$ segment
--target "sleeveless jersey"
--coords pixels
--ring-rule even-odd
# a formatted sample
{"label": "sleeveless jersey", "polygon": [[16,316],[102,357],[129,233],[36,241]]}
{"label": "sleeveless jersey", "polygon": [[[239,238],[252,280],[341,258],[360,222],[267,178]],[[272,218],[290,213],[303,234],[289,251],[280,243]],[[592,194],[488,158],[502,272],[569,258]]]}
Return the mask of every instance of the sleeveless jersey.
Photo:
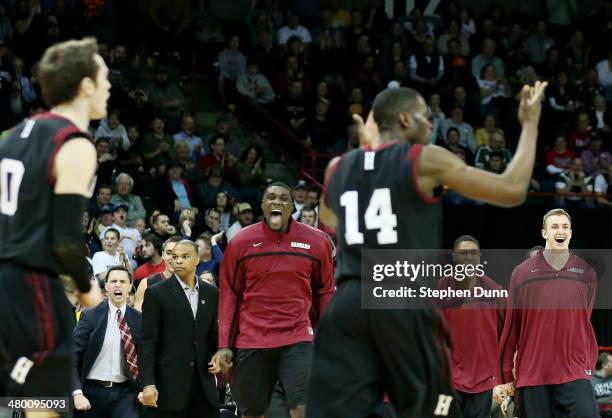
{"label": "sleeveless jersey", "polygon": [[41,270],[57,274],[57,262],[52,250],[53,238],[52,234],[54,189],[55,180],[53,174],[54,159],[61,146],[67,141],[76,137],[89,137],[86,133],[82,132],[69,120],[50,113],[44,113],[24,121],[12,129],[6,138],[0,145],[0,261],[11,261],[36,270]]}
{"label": "sleeveless jersey", "polygon": [[408,143],[391,142],[380,146],[377,150],[357,149],[344,155],[336,165],[326,185],[326,205],[336,213],[338,221],[336,233],[338,244],[336,275],[337,283],[348,278],[358,279],[361,274],[361,251],[369,249],[440,249],[442,233],[442,209],[438,198],[430,198],[419,191],[417,186],[418,160],[422,148],[420,144],[412,145]]}

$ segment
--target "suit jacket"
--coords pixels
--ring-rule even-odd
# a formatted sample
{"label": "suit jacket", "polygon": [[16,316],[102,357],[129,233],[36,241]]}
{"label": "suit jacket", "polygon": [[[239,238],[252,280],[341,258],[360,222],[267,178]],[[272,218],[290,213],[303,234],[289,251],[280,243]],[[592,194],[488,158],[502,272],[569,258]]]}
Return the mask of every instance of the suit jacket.
{"label": "suit jacket", "polygon": [[[82,389],[82,384],[86,380],[89,373],[102,348],[106,331],[108,319],[109,305],[108,301],[104,301],[95,307],[81,312],[79,321],[73,332],[73,347],[76,359],[76,367],[77,377],[73,380],[76,382],[73,390]],[[126,308],[125,317],[127,324],[130,329],[138,357],[140,358],[141,336],[141,313],[128,305]],[[140,390],[140,384],[134,380],[128,371],[128,376],[135,390]]]}
{"label": "suit jacket", "polygon": [[143,387],[154,384],[159,392],[158,407],[165,410],[181,410],[187,405],[194,368],[198,373],[206,395],[211,405],[215,407],[219,404],[214,375],[208,373],[208,364],[217,349],[218,337],[218,289],[199,279],[199,301],[196,319],[178,279],[174,276],[146,289],[143,305],[142,344],[140,362]]}

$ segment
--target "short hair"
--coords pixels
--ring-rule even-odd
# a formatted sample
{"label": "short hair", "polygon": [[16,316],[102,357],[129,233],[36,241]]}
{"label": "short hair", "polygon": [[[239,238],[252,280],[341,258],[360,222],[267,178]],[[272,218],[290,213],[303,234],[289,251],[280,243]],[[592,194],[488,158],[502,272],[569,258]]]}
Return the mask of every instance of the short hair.
{"label": "short hair", "polygon": [[289,195],[292,196],[292,188],[291,188],[285,183],[276,181],[268,185],[264,191],[263,195],[263,199],[265,199],[268,193],[270,188],[275,187],[279,187],[284,189],[288,191]]}
{"label": "short hair", "polygon": [[222,213],[217,209],[215,208],[210,208],[205,211],[205,217],[207,218],[211,212],[215,212],[219,214],[220,217]]}
{"label": "short hair", "polygon": [[142,241],[146,241],[150,243],[154,246],[155,250],[160,254],[160,256],[163,251],[163,245],[161,239],[156,234],[152,233],[147,233],[142,237]]}
{"label": "short hair", "polygon": [[56,44],[45,51],[38,68],[37,75],[44,96],[48,105],[52,107],[69,102],[77,96],[83,79],[89,78],[96,84],[99,66],[94,57],[98,52],[98,47],[96,39],[91,37],[80,40],[72,40]]}
{"label": "short hair", "polygon": [[[196,241],[200,240],[200,241],[204,242],[209,249],[212,249],[212,244],[211,240],[208,236],[202,235],[201,235],[196,238]],[[197,242],[196,243],[197,245]]]}
{"label": "short hair", "polygon": [[129,174],[125,173],[120,173],[116,178],[116,184],[118,185],[122,178],[123,179],[127,179],[132,187],[134,186],[134,179]]}
{"label": "short hair", "polygon": [[123,266],[118,265],[112,267],[108,270],[106,275],[105,282],[107,282],[110,278],[111,273],[115,271],[121,271],[127,273],[130,284],[133,280],[133,277],[129,270]]}
{"label": "short hair", "polygon": [[165,250],[166,246],[171,243],[176,243],[181,241],[182,239],[182,237],[178,235],[176,235],[167,239],[163,244],[163,250]]}
{"label": "short hair", "polygon": [[453,248],[456,249],[459,244],[463,242],[471,242],[475,243],[480,249],[480,244],[479,242],[474,236],[465,234],[457,238],[454,243]]}
{"label": "short hair", "polygon": [[489,160],[494,157],[498,157],[499,158],[503,161],[503,153],[500,151],[492,151],[489,156]]}
{"label": "short hair", "polygon": [[199,253],[199,249],[196,243],[193,241],[186,239],[181,239],[176,243],[177,247],[179,245],[183,245],[191,247],[195,251],[196,255]]}
{"label": "short hair", "polygon": [[554,216],[566,216],[570,222],[570,226],[571,224],[571,218],[568,212],[563,209],[559,208],[558,208],[548,211],[543,217],[542,228],[546,230],[546,222],[549,217]]}
{"label": "short hair", "polygon": [[455,127],[451,127],[447,130],[446,137],[448,138],[450,133],[452,132],[456,132],[459,136],[460,138],[460,131]]}
{"label": "short hair", "polygon": [[381,131],[394,129],[399,122],[399,113],[403,112],[407,112],[411,113],[415,111],[417,106],[418,100],[421,97],[418,92],[412,89],[403,87],[392,89],[387,89],[378,94],[373,102],[372,109],[374,119]]}
{"label": "short hair", "polygon": [[595,369],[597,370],[601,370],[605,364],[609,361],[608,357],[612,355],[610,352],[603,352],[599,354],[599,355],[596,362],[596,366]]}
{"label": "short hair", "polygon": [[106,184],[100,184],[98,187],[98,194],[101,188],[102,189],[110,189],[112,192],[112,187],[110,185]]}
{"label": "short hair", "polygon": [[104,238],[108,232],[114,232],[117,236],[118,240],[119,239],[121,235],[119,231],[117,229],[113,228],[108,228],[104,233]]}
{"label": "short hair", "polygon": [[151,220],[152,224],[156,224],[158,220],[161,216],[165,216],[168,217],[168,215],[164,213],[159,213],[155,215],[154,215]]}

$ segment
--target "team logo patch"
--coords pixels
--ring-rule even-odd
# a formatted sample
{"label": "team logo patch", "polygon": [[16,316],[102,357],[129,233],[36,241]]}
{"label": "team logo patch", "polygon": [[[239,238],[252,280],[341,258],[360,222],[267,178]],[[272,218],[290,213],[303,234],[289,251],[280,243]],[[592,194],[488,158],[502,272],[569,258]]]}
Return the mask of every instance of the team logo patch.
{"label": "team logo patch", "polygon": [[291,242],[291,247],[296,248],[309,249],[311,248],[310,244],[303,243],[297,242]]}
{"label": "team logo patch", "polygon": [[583,274],[585,270],[573,267],[568,269],[569,272],[575,272],[573,273]]}

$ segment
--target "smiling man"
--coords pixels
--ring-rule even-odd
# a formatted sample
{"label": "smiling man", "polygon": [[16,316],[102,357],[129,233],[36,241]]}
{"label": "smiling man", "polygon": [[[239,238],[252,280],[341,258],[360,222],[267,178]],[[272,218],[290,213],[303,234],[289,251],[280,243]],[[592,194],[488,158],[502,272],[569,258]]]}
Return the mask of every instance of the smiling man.
{"label": "smiling man", "polygon": [[218,372],[231,366],[233,359],[233,381],[231,388],[243,417],[262,417],[268,407],[276,382],[280,381],[286,393],[286,399],[292,418],[304,417],[307,387],[310,379],[314,327],[326,308],[334,290],[332,254],[330,243],[323,232],[293,220],[292,215],[294,207],[290,188],[282,183],[271,183],[265,191],[261,205],[265,220],[244,228],[235,236],[226,249],[221,269],[219,324],[219,350],[213,358],[213,371]]}
{"label": "smiling man", "polygon": [[[542,237],[546,240],[545,249],[516,267],[511,277],[509,298],[504,327],[498,351],[501,377],[503,385],[496,387],[494,392],[500,400],[516,391],[520,417],[554,418],[556,411],[562,411],[564,416],[595,418],[599,416],[590,383],[598,354],[596,338],[590,320],[596,292],[596,273],[584,260],[569,251],[569,245],[572,235],[570,215],[564,209],[553,209],[543,216]],[[518,351],[516,362],[516,382],[512,374],[514,353]],[[529,309],[516,309],[518,305]]]}

